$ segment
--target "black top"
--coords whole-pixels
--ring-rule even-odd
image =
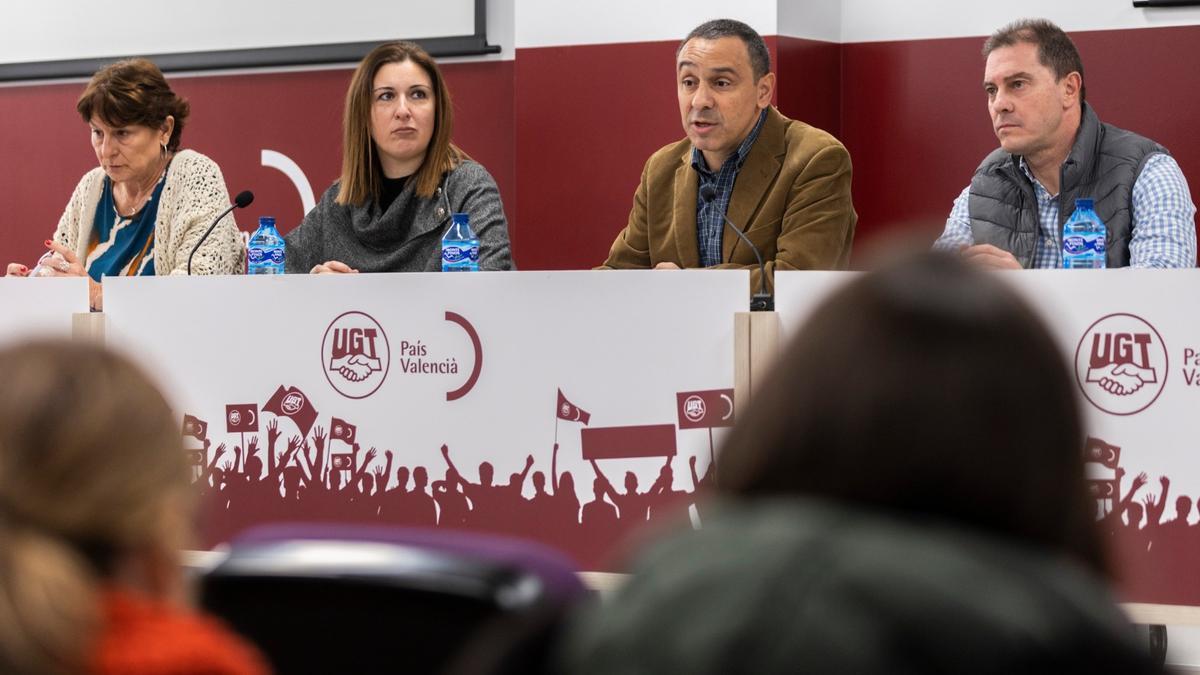
[[[392,178],[382,177],[380,193],[378,203],[379,209],[381,213],[386,212],[390,206],[400,194],[403,190],[410,176],[406,176],[398,178]]]

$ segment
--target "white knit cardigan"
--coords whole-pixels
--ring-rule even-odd
[[[176,154],[169,167],[158,206],[154,232],[154,262],[156,275],[186,275],[189,255],[214,218],[230,205],[228,193],[219,167],[214,161],[196,151],[184,150]],[[86,174],[77,185],[56,229],[54,240],[73,250],[81,261],[86,259],[91,239],[96,206],[102,194],[104,171],[98,166]],[[223,219],[195,255],[192,262],[192,274],[233,274],[243,272],[244,250],[232,213]]]

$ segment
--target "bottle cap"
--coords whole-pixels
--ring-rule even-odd
[[[1091,198],[1076,198],[1075,203],[1076,209],[1092,210],[1094,205],[1094,200]]]
[[[259,219],[259,226],[269,226],[274,227],[276,222],[275,217],[271,216],[261,216]]]
[[[452,213],[452,222],[454,223],[469,224],[469,214],[465,213]]]

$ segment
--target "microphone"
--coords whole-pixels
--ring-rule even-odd
[[[240,193],[236,196],[232,205],[224,211],[215,219],[189,254],[187,266],[187,275],[191,276],[192,259],[197,251],[214,229],[219,221],[235,209],[243,208],[249,205],[253,202],[254,196],[252,192],[247,190]]]
[[[739,228],[734,225],[727,217],[722,214],[724,222],[753,252],[760,268],[760,290],[751,296],[750,311],[774,311],[773,295],[767,291],[766,275],[765,266],[760,251]],[[699,188],[699,195],[705,206],[711,205],[716,196],[716,188],[710,184],[705,184]]]

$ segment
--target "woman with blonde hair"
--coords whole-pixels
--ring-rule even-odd
[[[452,143],[453,107],[443,76],[432,58],[414,42],[390,42],[373,49],[357,67],[347,93],[343,123],[343,162],[341,175],[297,228],[286,235],[286,265],[288,273],[416,272],[441,270],[440,243],[454,213],[468,213],[473,231],[480,241],[479,265],[482,270],[512,270],[507,224],[497,184],[489,173]]]
[[[0,673],[251,674],[268,672],[257,654],[220,625],[188,610],[179,552],[190,543],[194,496],[178,424],[161,392],[128,360],[98,347],[75,343],[41,342],[0,349],[0,369],[9,385],[0,390]]]

